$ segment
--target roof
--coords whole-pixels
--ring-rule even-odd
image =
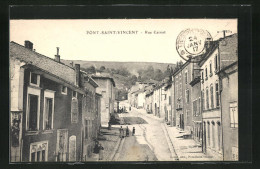
[[[140,82],[138,83],[150,84],[154,84],[158,83],[158,81],[151,79],[149,80],[145,80],[144,82]]]
[[[75,73],[75,69],[69,66],[55,60],[51,58],[31,50],[26,48],[23,46],[17,43],[12,41],[11,43],[10,41],[9,52],[9,56],[23,61],[40,69],[43,70],[48,73],[56,76],[63,80],[63,81],[74,85],[75,83],[75,78],[76,74]]]
[[[216,40],[218,41],[214,41],[213,40],[212,45],[206,52],[202,57],[200,61],[198,62],[200,66],[204,63],[205,63],[205,62],[217,48],[219,43],[218,42],[220,41]]]
[[[107,79],[111,81],[114,87],[115,87],[115,83],[113,78],[108,76],[100,75],[92,75],[91,77],[94,79]]]

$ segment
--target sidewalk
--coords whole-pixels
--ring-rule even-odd
[[[103,140],[99,140],[99,144],[100,142],[103,147],[104,147],[103,154],[103,159],[97,161],[111,161],[115,153],[115,152],[118,148],[120,142],[119,133],[119,128],[116,128],[119,126],[115,126],[111,127],[111,130],[107,130],[109,129],[103,127],[101,130],[101,132],[103,135],[102,137],[106,138]]]
[[[162,128],[165,128],[167,133],[165,133],[168,145],[172,154],[172,158],[178,159],[180,161],[220,161],[219,157],[207,155],[202,152],[202,147],[198,144],[192,139],[183,139],[182,136],[186,133],[174,127],[169,126],[163,121],[164,119],[157,117],[152,114],[147,114],[145,109],[138,109],[134,108],[134,110],[139,112],[147,117],[157,120],[162,122]],[[176,153],[177,157],[174,156]]]
[[[174,147],[174,149],[179,159],[179,161],[216,161],[220,160],[216,157],[212,156],[207,156],[206,154],[202,153],[202,147],[192,139],[183,139],[182,137],[184,133],[180,132],[180,130],[175,127],[170,127],[165,124],[164,124],[166,127],[166,129],[172,142]]]

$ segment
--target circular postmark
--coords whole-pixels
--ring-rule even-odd
[[[184,60],[192,62],[198,62],[199,60],[199,56],[206,53],[207,45],[208,43],[209,45],[212,40],[212,37],[208,31],[201,29],[185,29],[187,30],[183,30],[178,36],[176,40],[176,49],[179,54]]]

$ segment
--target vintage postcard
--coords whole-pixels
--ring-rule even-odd
[[[10,42],[9,46],[10,80],[10,163],[23,162],[78,162],[157,161],[238,161],[239,157],[238,134],[239,125],[238,120],[238,26],[237,19],[220,19],[42,19],[26,20],[10,19]]]

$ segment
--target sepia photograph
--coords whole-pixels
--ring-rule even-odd
[[[238,19],[234,18],[166,19],[151,19],[10,19],[9,64],[10,106],[9,125],[9,163],[24,163],[51,162],[61,163],[68,162],[143,162],[166,161],[174,162],[183,161],[239,161],[238,58]]]

